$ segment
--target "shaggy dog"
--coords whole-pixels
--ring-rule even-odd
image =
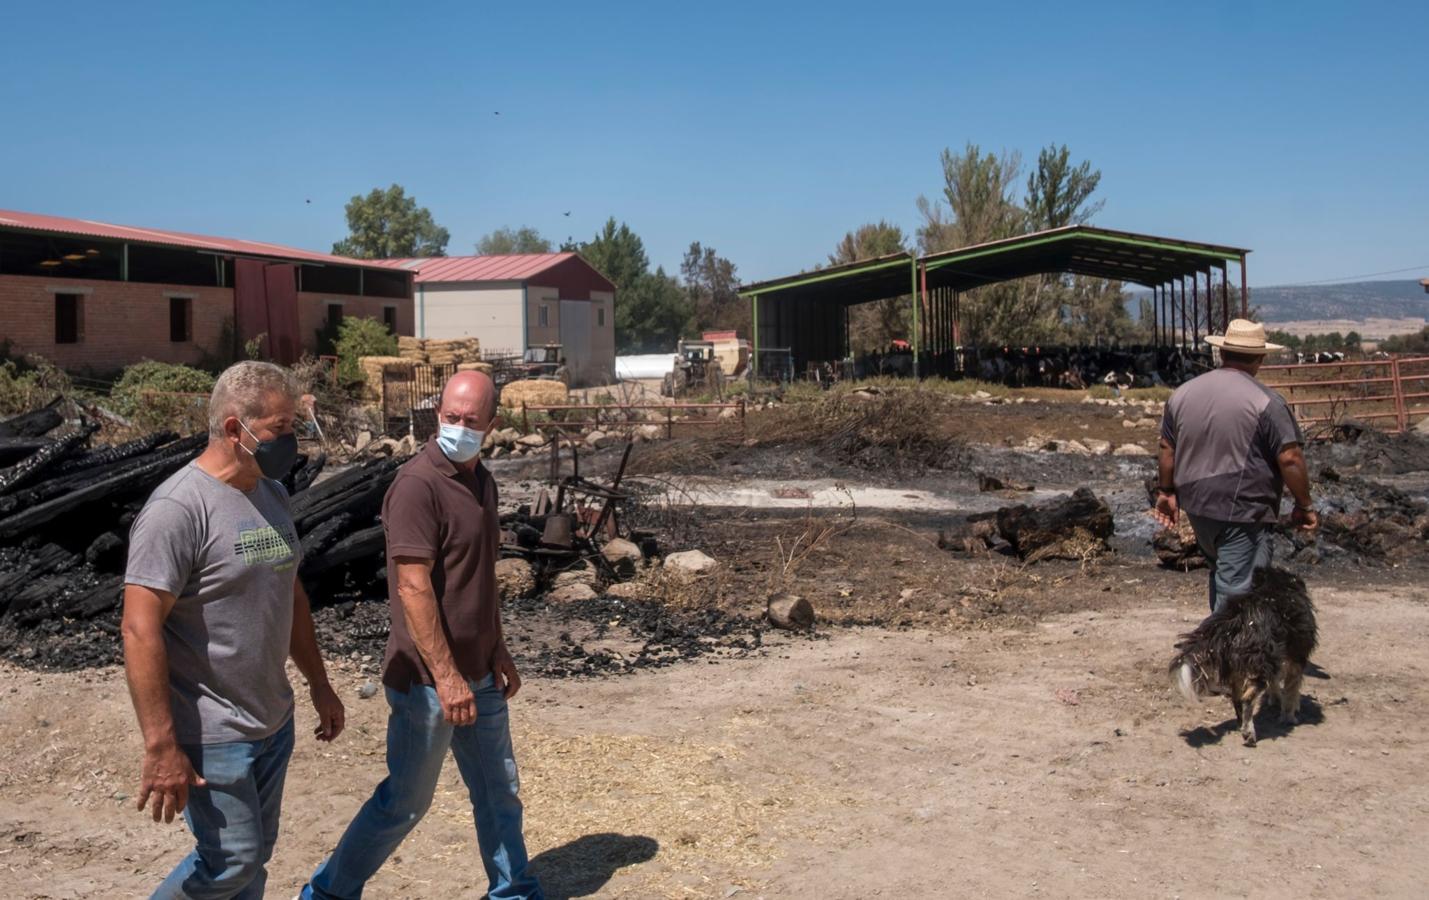
[[[1230,694],[1246,746],[1256,744],[1254,716],[1256,701],[1263,692],[1276,699],[1283,723],[1295,723],[1303,672],[1318,639],[1314,611],[1302,578],[1283,570],[1271,568],[1258,572],[1251,592],[1231,599],[1176,644],[1177,653],[1168,667],[1174,683],[1190,703],[1209,695]]]

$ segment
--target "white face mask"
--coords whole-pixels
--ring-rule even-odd
[[[448,459],[456,463],[466,463],[479,454],[484,440],[484,432],[467,428],[459,424],[449,423],[440,423],[437,441],[439,446]]]

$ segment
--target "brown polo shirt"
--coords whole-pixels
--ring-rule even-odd
[[[494,569],[499,550],[500,533],[495,480],[480,464],[473,473],[462,472],[447,459],[435,441],[429,441],[423,450],[401,467],[384,499],[382,520],[385,531],[391,628],[385,656],[383,683],[405,693],[414,684],[433,685],[433,678],[410,636],[399,595],[395,557],[410,557],[433,560],[432,580],[444,632],[459,671],[468,679],[480,679],[491,671],[491,658],[500,638],[499,598]]]

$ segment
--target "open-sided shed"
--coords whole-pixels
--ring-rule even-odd
[[[789,348],[797,371],[811,363],[844,358],[848,352],[848,308],[855,305],[900,296],[911,298],[914,328],[911,337],[915,375],[924,353],[941,354],[961,345],[960,300],[962,293],[990,284],[1034,275],[1067,273],[1099,277],[1144,286],[1153,292],[1153,333],[1157,346],[1195,345],[1203,334],[1220,330],[1233,314],[1228,291],[1228,264],[1235,262],[1241,273],[1241,316],[1249,310],[1245,262],[1248,249],[1075,225],[919,257],[903,253],[741,286],[739,293],[751,300],[754,324],[753,347],[756,357],[764,347]],[[1213,286],[1215,271],[1220,273],[1218,298]]]

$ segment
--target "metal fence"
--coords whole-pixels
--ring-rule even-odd
[[[437,408],[441,392],[447,381],[457,370],[456,363],[446,364],[420,364],[408,369],[395,367],[384,370],[380,402],[385,432],[390,433],[406,431],[420,439],[425,439],[435,432],[437,427]]]
[[[521,429],[523,433],[546,429],[559,431],[610,428],[655,424],[665,428],[667,438],[673,437],[675,426],[710,426],[725,422],[719,415],[726,410],[735,410],[738,427],[743,431],[745,426],[746,409],[743,401],[727,403],[683,403],[665,404],[521,405]],[[717,411],[712,418],[684,418],[676,420],[676,413]],[[643,414],[647,409],[663,413],[663,417],[653,421]],[[546,420],[532,420],[532,413],[553,416]],[[571,413],[588,414],[589,418],[571,418]],[[637,418],[632,411],[641,413]]]
[[[1313,434],[1346,419],[1355,419],[1395,433],[1406,431],[1429,416],[1429,357],[1405,357],[1347,362],[1263,366],[1259,373],[1264,382],[1282,394],[1307,432]]]

